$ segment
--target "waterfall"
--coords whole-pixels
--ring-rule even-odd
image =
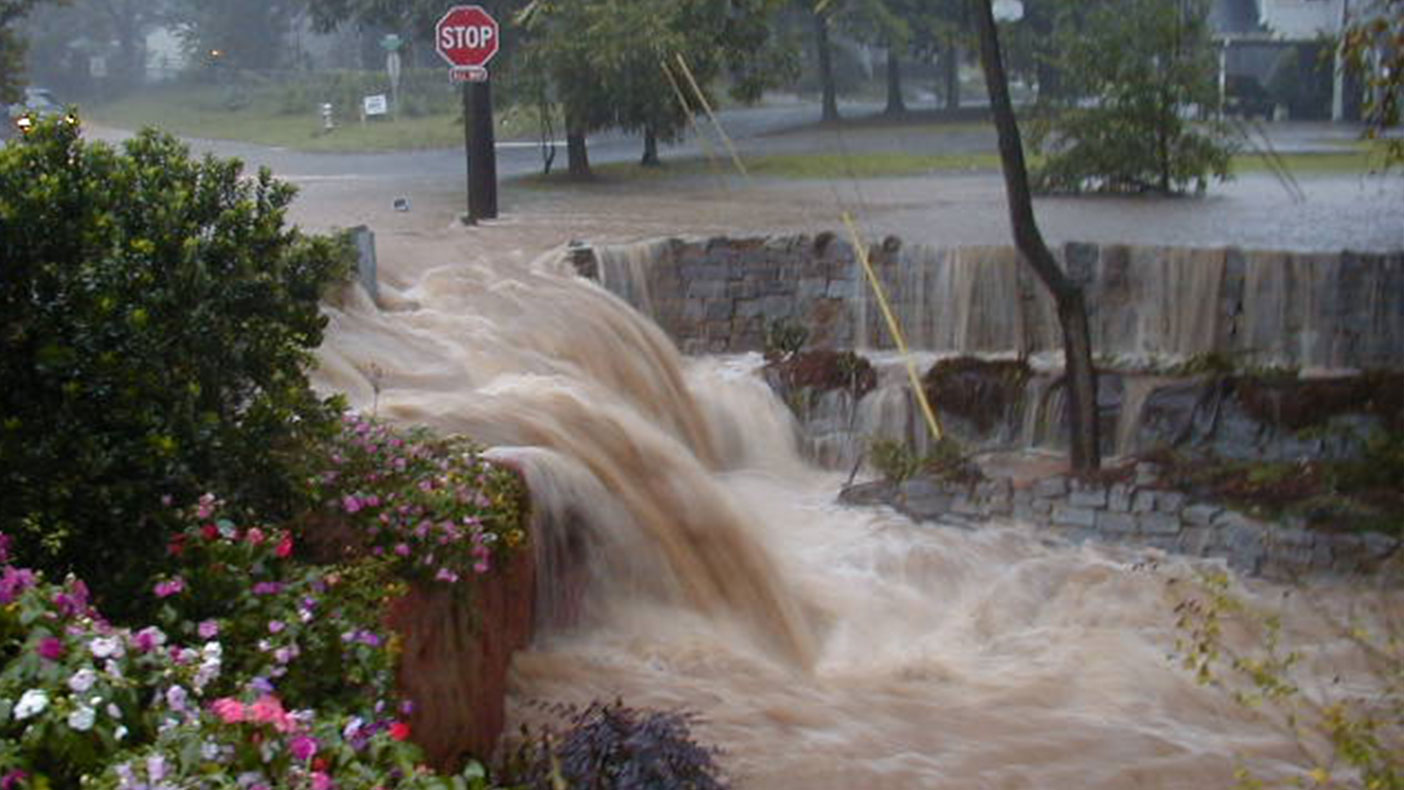
[[[329,325],[315,382],[384,419],[466,434],[490,446],[490,457],[520,469],[530,488],[541,601],[536,642],[512,662],[511,727],[545,716],[540,700],[581,704],[593,699],[700,713],[696,737],[722,749],[720,760],[740,788],[1027,787],[1109,790],[1148,783],[1167,788],[1226,787],[1243,762],[1282,782],[1296,740],[1166,660],[1176,640],[1174,609],[1203,564],[1115,548],[1053,544],[1015,524],[991,524],[972,532],[919,526],[887,508],[848,508],[833,501],[845,475],[816,469],[801,458],[791,413],[757,380],[758,355],[685,359],[657,326],[599,285],[577,278],[558,254],[525,268],[512,261],[468,266],[445,260],[402,294],[382,294],[398,308],[382,311],[358,291],[326,311]],[[1330,588],[1313,592],[1313,606],[1285,610],[1282,650],[1302,651],[1301,669],[1329,691],[1333,663],[1359,660],[1320,611],[1350,612],[1349,622],[1369,625],[1400,609],[1397,595],[1372,604]],[[890,357],[880,387],[847,415],[861,435],[910,436],[916,420]],[[975,314],[1002,299],[976,283],[965,315],[949,318],[970,343],[992,343],[999,323]],[[1273,604],[1285,590],[1258,583],[1236,588],[1254,604]],[[662,277],[645,277],[660,311]],[[849,405],[835,400],[820,412],[840,415]]]

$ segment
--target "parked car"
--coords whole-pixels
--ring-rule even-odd
[[[24,91],[24,97],[22,101],[9,105],[2,136],[6,139],[24,131],[33,120],[54,117],[63,117],[68,110],[48,89],[40,87],[26,87]]]

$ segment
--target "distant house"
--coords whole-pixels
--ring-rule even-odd
[[[1360,118],[1360,89],[1357,81],[1341,73],[1333,44],[1353,14],[1366,4],[1366,0],[1213,0],[1209,21],[1223,47],[1221,82],[1227,94],[1260,92],[1280,112],[1294,118],[1343,120]]]

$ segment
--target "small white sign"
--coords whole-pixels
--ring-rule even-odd
[[[479,67],[453,67],[450,71],[450,80],[454,83],[470,83],[487,82],[489,75],[487,69]]]
[[[364,97],[363,102],[364,114],[367,116],[378,116],[387,114],[388,110],[388,104],[387,97],[383,94],[378,94]]]

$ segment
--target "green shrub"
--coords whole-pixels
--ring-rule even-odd
[[[792,357],[803,349],[809,338],[809,329],[797,322],[783,318],[772,321],[767,327],[764,342],[764,352],[767,359],[784,359]]]
[[[1038,189],[1063,192],[1179,192],[1192,184],[1201,191],[1210,176],[1225,180],[1232,151],[1221,123],[1189,121],[1185,115],[1217,103],[1217,59],[1207,23],[1208,3],[1200,0],[1098,0],[1079,4],[1059,17],[1057,66],[1064,77],[1069,98],[1053,106],[1031,136],[1031,143],[1045,161],[1034,175]]]
[[[1236,770],[1239,788],[1298,787],[1385,790],[1404,788],[1404,643],[1396,616],[1373,626],[1341,620],[1319,609],[1336,632],[1338,645],[1349,645],[1358,655],[1337,664],[1330,685],[1304,682],[1298,669],[1307,657],[1289,645],[1281,613],[1253,606],[1238,595],[1223,572],[1210,572],[1179,588],[1185,596],[1175,609],[1177,636],[1174,659],[1201,684],[1220,689],[1244,707],[1257,711],[1296,746],[1283,756],[1291,774],[1276,780],[1265,778],[1247,762]],[[1298,597],[1292,606],[1312,607],[1310,595]]]
[[[150,575],[173,527],[161,500],[191,501],[207,490],[225,491],[231,502],[277,517],[295,508],[304,477],[301,449],[331,432],[340,409],[312,393],[304,370],[325,329],[318,297],[347,273],[353,253],[345,241],[304,235],[283,225],[294,190],[263,172],[246,180],[238,160],[192,159],[186,147],[169,137],[146,131],[119,148],[83,142],[72,129],[48,123],[0,153],[0,380],[0,529],[15,536],[24,554],[59,577],[72,570],[88,580],[114,615],[138,599],[132,590]]]

